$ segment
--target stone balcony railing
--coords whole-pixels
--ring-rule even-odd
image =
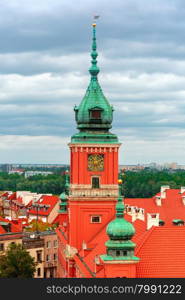
[[[72,191],[71,196],[76,197],[98,197],[96,196],[103,197],[117,197],[118,195],[117,191],[111,191],[96,189],[92,189],[94,190],[82,190],[84,191],[80,190]]]
[[[82,188],[71,188],[70,192],[70,196],[73,197],[107,197],[118,197],[118,189],[116,188]]]

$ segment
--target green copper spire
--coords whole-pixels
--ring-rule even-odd
[[[65,191],[68,196],[69,194],[69,189],[70,185],[69,180],[69,172],[70,171],[66,170],[65,175]]]
[[[61,201],[62,202],[58,205],[60,206],[59,213],[66,213],[67,211],[67,205],[69,193],[69,186],[70,186],[69,182],[69,178],[68,169],[65,173],[65,183],[64,188],[65,186],[64,192],[61,193],[59,197]]]
[[[119,187],[119,193],[118,200],[116,206],[116,217],[113,221],[108,224],[106,231],[110,239],[105,243],[107,250],[107,255],[103,255],[100,257],[104,260],[132,260],[137,261],[140,259],[134,256],[134,250],[136,245],[131,241],[131,239],[135,233],[135,230],[132,224],[124,219],[124,206],[122,197],[121,192],[121,188],[122,180],[118,179]]]
[[[99,66],[98,68],[97,64],[97,60],[98,52],[97,54],[96,33],[96,24],[93,24],[92,51],[91,49],[91,67],[89,68],[89,72],[91,76],[90,82],[84,97],[81,102],[79,106],[74,108],[75,112],[75,116],[77,124],[77,128],[81,131],[79,133],[72,137],[72,142],[83,142],[83,137],[85,142],[99,142],[118,143],[117,136],[109,132],[109,130],[112,126],[113,112],[113,108],[105,97],[98,81]]]
[[[97,50],[96,52],[97,47],[96,42],[96,24],[93,24],[93,35],[92,50],[91,55],[92,59],[91,63],[92,61],[92,65],[89,70],[89,71],[91,75],[93,80],[95,81],[97,80],[97,76],[100,70],[99,69],[97,65],[97,61],[96,59],[98,55]]]

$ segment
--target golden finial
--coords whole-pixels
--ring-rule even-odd
[[[93,19],[96,20],[100,17],[99,15],[95,14],[94,13]],[[96,27],[96,23],[93,23],[92,26],[95,27]],[[95,22],[96,22],[96,21],[95,20]]]

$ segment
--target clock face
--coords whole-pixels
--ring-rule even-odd
[[[100,154],[90,154],[88,157],[88,170],[91,171],[103,171],[104,169],[104,156]]]

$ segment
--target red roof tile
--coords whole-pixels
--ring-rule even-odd
[[[11,221],[7,219],[3,218],[0,216],[0,222],[5,222],[11,224],[10,230],[12,231],[10,232],[21,232],[22,230],[22,223],[21,221],[16,224],[15,223],[14,221]],[[0,225],[1,229],[0,231],[1,235],[2,233],[6,233],[6,230],[1,226]]]
[[[0,234],[2,234],[6,233],[6,232],[2,226],[0,224]]]
[[[8,198],[8,200],[12,200],[16,199],[16,192],[12,193]]]
[[[184,257],[185,249],[185,226],[174,226],[173,228],[169,227],[153,227],[148,236],[141,246],[136,252],[136,254],[140,259],[140,263],[137,264],[137,277],[152,278],[181,278],[185,278],[185,255]]]
[[[173,226],[172,223],[173,219],[180,219],[185,220],[185,206],[182,201],[182,194],[180,194],[180,190],[178,189],[170,189],[166,190],[166,198],[161,200],[162,201],[162,205],[161,206],[157,206],[155,201],[155,197],[151,198],[125,198],[125,204],[132,206],[136,206],[139,208],[144,208],[145,210],[145,214],[148,213],[159,213],[160,215],[160,219],[164,221],[166,225],[171,226],[169,225]]]
[[[59,200],[59,197],[57,196],[52,196],[44,195],[35,203],[43,205],[49,205],[49,207],[45,212],[44,210],[40,210],[38,211],[38,215],[48,216],[55,206]],[[31,209],[28,214],[37,215],[37,211],[35,209]],[[30,202],[28,207],[32,205],[32,202]]]
[[[185,206],[182,201],[182,195],[179,189],[167,189],[165,199],[162,199],[162,205],[157,207],[156,200],[156,196],[150,198],[140,198],[136,199],[126,198],[124,203],[129,205],[144,209],[145,213],[145,221],[137,219],[133,224],[136,230],[136,233],[132,239],[136,244],[135,255],[139,257],[140,261],[137,265],[137,277],[150,278],[154,277],[173,278],[181,277],[185,278],[185,226],[174,226],[171,222],[175,219],[180,219],[185,220]],[[91,241],[86,241],[88,250],[85,250],[85,257],[83,249],[79,253],[85,263],[93,273],[95,269],[95,265],[94,261],[95,257],[106,253],[105,243],[109,238],[106,233],[106,224]],[[148,230],[146,228],[146,213],[159,213],[161,218],[166,224],[162,227],[153,227]],[[75,260],[77,264],[84,268],[84,264],[78,259]],[[131,222],[132,216],[125,214],[125,219]],[[103,276],[103,272],[101,269],[98,275],[99,277]],[[160,197],[160,192],[156,195]]]

